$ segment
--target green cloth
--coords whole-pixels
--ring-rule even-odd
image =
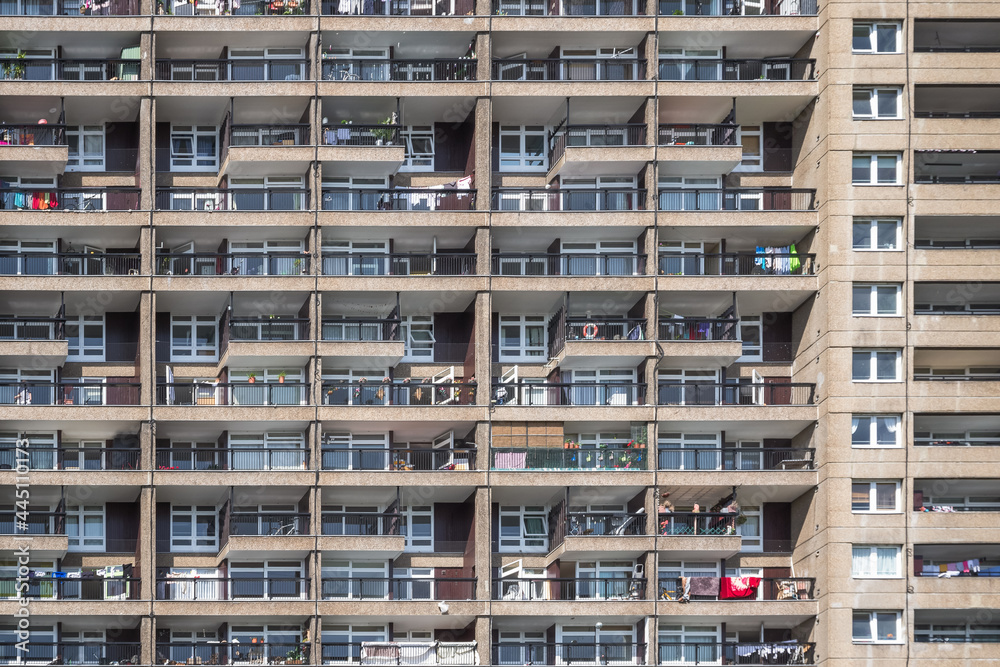
[[[801,263],[797,255],[797,251],[795,245],[791,243],[790,248],[790,263],[789,268],[792,273],[798,272],[801,267]]]

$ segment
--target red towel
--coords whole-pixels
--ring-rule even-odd
[[[757,589],[760,585],[761,579],[757,577],[723,577],[721,580],[721,590],[720,599],[750,598],[756,596]]]

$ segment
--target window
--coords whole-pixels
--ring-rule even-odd
[[[853,221],[853,249],[859,251],[893,251],[901,249],[900,236],[901,226],[901,219],[861,219]]]
[[[739,330],[742,343],[742,354],[738,361],[739,362],[761,361],[762,357],[762,340],[763,336],[762,327],[762,320],[761,316],[742,316],[739,321]]]
[[[548,346],[547,341],[546,316],[536,316],[500,315],[500,360],[542,360],[546,358]]]
[[[659,664],[681,664],[690,665],[722,663],[722,633],[719,625],[673,625],[661,624],[658,632],[659,646]]]
[[[897,119],[901,118],[901,109],[902,87],[854,87],[853,92],[853,118],[862,120],[869,119],[874,120]]]
[[[388,593],[388,562],[382,561],[322,560],[321,570],[323,599],[387,598]]]
[[[291,81],[304,78],[304,50],[300,48],[272,47],[261,49],[231,48],[229,52],[230,81]]]
[[[383,470],[389,465],[389,437],[387,433],[370,434],[332,433],[326,433],[323,438],[322,455],[322,469],[350,470],[354,469]]]
[[[852,185],[898,185],[901,171],[902,155],[897,153],[887,154],[855,153],[852,160]]]
[[[660,435],[658,443],[658,461],[660,470],[716,470],[722,468],[721,433],[700,434],[684,433],[664,433]]]
[[[402,507],[400,511],[401,520],[400,527],[400,532],[405,538],[405,550],[409,552],[433,552],[433,505],[425,506],[410,506]]]
[[[545,144],[547,132],[545,126],[509,126],[505,125],[500,127],[500,171],[516,171],[527,170],[538,171],[547,169],[548,165],[547,152]]]
[[[882,612],[856,611],[853,613],[852,634],[853,643],[902,643],[899,629],[901,613],[897,611]]]
[[[433,315],[409,315],[401,317],[401,336],[404,342],[404,357],[413,360],[433,361],[435,340],[434,336]]]
[[[105,360],[105,327],[103,315],[83,315],[67,317],[65,327],[65,336],[68,342],[67,361],[90,361],[101,362]]]
[[[1000,642],[1000,624],[993,623],[989,624],[978,622],[955,621],[940,623],[914,623],[914,642],[921,642],[989,643],[994,644]]]
[[[900,433],[901,417],[897,415],[853,415],[852,420],[852,447],[900,447]]]
[[[763,169],[762,148],[762,135],[761,126],[757,125],[744,125],[739,127],[739,138],[742,149],[742,159],[740,165],[738,165],[737,170],[748,171],[760,171]]]
[[[306,453],[304,432],[273,432],[242,434],[230,432],[229,437],[229,469],[238,470],[300,470],[305,468]]]
[[[230,587],[229,599],[303,599],[306,594],[303,563],[299,561],[286,561],[266,560],[262,562],[232,562],[229,567]]]
[[[171,361],[213,361],[218,359],[218,318],[211,316],[181,316],[173,315],[171,319]]]
[[[897,22],[855,22],[853,28],[852,49],[854,53],[883,54],[900,53],[901,41],[901,24]]]
[[[737,526],[737,532],[741,537],[741,551],[746,552],[750,551],[755,552],[759,552],[763,551],[761,528],[761,511],[759,507],[744,507],[742,510],[742,516],[746,519],[745,523]]]
[[[547,510],[542,506],[501,506],[499,510],[500,533],[499,538],[500,552],[545,551],[548,541]]]
[[[665,47],[659,49],[659,79],[669,81],[692,80],[722,80],[723,74],[722,49],[687,49],[675,47]]]
[[[68,147],[69,158],[66,167],[66,171],[103,171],[105,167],[105,139],[104,128],[101,124],[94,126],[72,126],[66,128],[66,139]]]
[[[100,505],[93,506],[68,506],[66,510],[66,533],[68,537],[69,549],[73,551],[105,551],[104,507]]]
[[[853,284],[852,315],[857,316],[900,316],[900,301],[901,285],[869,284]]]
[[[171,126],[170,144],[171,148],[171,171],[215,171],[218,167],[218,138],[219,128],[215,126]]]
[[[853,546],[852,551],[852,578],[902,578],[901,559],[901,546]]]
[[[949,507],[955,511],[979,511],[996,512],[1000,511],[1000,496],[994,496],[942,495],[931,495],[925,491],[922,506],[928,508],[939,506]]]
[[[215,552],[218,548],[217,521],[218,509],[214,506],[175,506],[171,506],[171,533],[170,550],[174,552],[187,552],[206,551]]]
[[[883,482],[869,481],[854,481],[852,485],[852,513],[895,513],[899,511],[900,482],[896,481]]]
[[[432,126],[409,126],[402,129],[401,136],[405,146],[405,159],[400,169],[415,171],[432,171],[434,166],[435,138]]]
[[[899,382],[900,378],[901,350],[882,350],[854,349],[852,357],[852,380],[856,382]]]
[[[361,664],[362,642],[387,642],[389,637],[387,625],[372,625],[344,624],[342,625],[323,625],[321,637],[322,641],[322,664],[339,664],[350,663]]]

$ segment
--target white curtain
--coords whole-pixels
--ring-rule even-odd
[[[861,421],[860,418],[855,417],[853,418],[852,419],[852,435],[857,432],[858,429]]]
[[[870,575],[870,560],[871,550],[868,548],[853,548],[852,553],[852,572],[854,576],[866,576]]]
[[[877,557],[876,571],[879,576],[898,576],[898,569],[897,565],[899,552],[896,548],[890,547],[880,547],[876,549]]]

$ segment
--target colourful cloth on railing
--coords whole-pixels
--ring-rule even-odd
[[[690,595],[695,596],[699,596],[718,597],[720,593],[720,577],[692,577],[690,581]]]
[[[723,577],[721,580],[721,586],[720,599],[728,599],[749,598],[756,597],[757,589],[761,583],[761,579],[757,577]]]
[[[526,466],[526,452],[496,452],[494,465],[496,469],[524,469]]]

